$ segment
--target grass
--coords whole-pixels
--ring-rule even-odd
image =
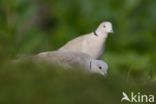
[[[156,90],[155,87],[155,83],[150,82],[146,83],[141,82],[137,82],[132,78],[131,77],[126,80],[126,76],[113,76],[109,75],[107,78],[100,75],[94,74],[87,74],[82,72],[78,70],[66,70],[49,65],[41,64],[36,64],[25,62],[26,63],[15,64],[17,65],[13,64],[6,63],[2,65],[0,72],[0,84],[1,82],[0,91],[0,103],[3,104],[35,104],[33,103],[42,104],[78,104],[82,103],[89,104],[105,104],[103,103],[111,104],[115,104],[113,103],[119,104],[122,97],[122,93],[123,91],[127,93],[134,92],[140,92],[145,94],[147,93],[151,94],[155,94]]]

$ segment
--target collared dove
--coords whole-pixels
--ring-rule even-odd
[[[100,60],[96,60],[92,59],[89,55],[86,54],[81,52],[77,52],[64,50],[65,51],[58,51],[46,52],[40,53],[34,57],[34,59],[46,62],[47,63],[57,65],[68,69],[72,69],[76,68],[85,69],[85,70],[90,72],[95,73],[101,74],[105,76],[107,74],[108,66],[104,61]]]
[[[78,37],[68,42],[62,47],[59,49],[57,50],[70,50],[78,52],[82,52],[87,54],[94,58],[95,59],[100,59],[104,52],[104,47],[106,39],[107,39],[108,33],[113,33],[112,25],[111,22],[102,22],[94,32]]]

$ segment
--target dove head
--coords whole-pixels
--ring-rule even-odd
[[[97,35],[101,35],[111,33],[115,33],[113,31],[111,22],[102,22],[99,26],[96,31]]]
[[[91,72],[104,75],[105,76],[106,76],[108,68],[108,66],[104,61],[98,60],[92,60],[90,64],[92,65],[90,65],[91,71]]]

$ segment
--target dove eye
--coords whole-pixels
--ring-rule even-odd
[[[105,28],[107,26],[104,25],[103,27]]]
[[[100,67],[99,65],[99,69],[102,69],[101,65]]]

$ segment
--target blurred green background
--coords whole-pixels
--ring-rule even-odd
[[[81,103],[100,104],[108,103],[109,104],[120,103],[122,95],[122,91],[132,92],[138,92],[156,94],[156,44],[156,0],[0,0],[0,78],[0,103],[3,104],[7,103],[10,104],[29,104],[34,103],[43,104],[77,104]],[[78,36],[95,30],[99,24],[104,21],[110,21],[112,22],[115,33],[114,35],[109,34],[107,41],[103,58],[109,65],[108,78],[98,75],[86,75],[80,72],[70,72],[59,69],[55,67],[51,67],[44,65],[34,65],[30,63],[26,63],[18,65],[12,65],[7,62],[18,57],[18,55],[27,54],[36,54],[45,51],[52,51],[57,49],[63,45],[68,41]]]

